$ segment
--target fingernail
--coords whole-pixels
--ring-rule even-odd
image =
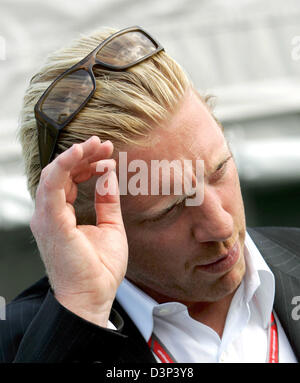
[[[87,140],[89,141],[95,138],[99,138],[98,137],[94,135],[92,136]]]

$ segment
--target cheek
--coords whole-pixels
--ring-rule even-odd
[[[134,278],[142,282],[156,280],[163,280],[167,274],[173,270],[173,266],[178,264],[174,260],[175,255],[170,246],[162,237],[163,236],[149,238],[142,235],[134,241],[129,240],[129,252],[127,273],[129,277]]]
[[[177,222],[163,227],[156,226],[155,229],[145,228],[141,228],[129,229],[127,234],[129,246],[129,266],[137,267],[141,267],[148,270],[160,268],[162,273],[166,269],[174,269],[177,265],[181,264],[180,259],[184,263],[183,255],[186,249],[186,245],[188,234],[188,225],[183,225],[180,218]]]
[[[152,230],[148,228],[141,230],[135,230],[132,236],[130,232],[126,235],[128,236],[129,248],[135,253],[161,254],[172,253],[176,248],[177,242],[180,236],[182,242],[182,235],[178,227],[178,223],[169,227],[160,228],[158,227]]]

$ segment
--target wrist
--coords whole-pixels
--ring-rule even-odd
[[[112,301],[108,301],[103,303],[96,304],[83,297],[75,296],[71,297],[59,294],[54,293],[55,298],[60,304],[73,313],[78,316],[92,323],[105,328],[107,327],[110,314],[112,306]]]

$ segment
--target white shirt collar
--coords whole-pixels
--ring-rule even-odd
[[[275,279],[273,274],[253,241],[247,232],[246,234],[245,243],[245,251],[246,271],[244,279],[245,283],[246,297],[248,298],[248,302],[253,298],[254,292],[263,319],[263,324],[265,328],[268,326],[274,302],[275,290]]]
[[[248,304],[255,294],[256,299],[261,312],[264,327],[266,328],[269,322],[274,300],[275,288],[275,279],[273,274],[264,260],[261,254],[248,234],[246,232],[245,245],[245,252],[246,270],[244,278],[244,299]],[[170,302],[162,304],[158,303],[148,295],[125,278],[120,285],[116,295],[117,299],[129,316],[133,321],[147,342],[153,331],[153,311],[158,309],[162,312],[164,306],[174,306],[175,311],[186,308],[186,306],[180,303],[174,302]]]

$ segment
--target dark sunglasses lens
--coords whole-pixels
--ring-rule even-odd
[[[146,35],[141,32],[133,31],[118,36],[114,38],[110,41],[97,53],[96,58],[104,63],[116,66],[122,66],[130,64],[136,61],[141,59],[147,55],[155,51],[157,47]]]
[[[55,122],[61,124],[65,122],[68,117],[78,110],[78,109],[86,100],[94,88],[93,81],[89,72],[83,69],[79,69],[68,74],[58,81],[46,96],[42,103],[41,108],[42,112]]]

